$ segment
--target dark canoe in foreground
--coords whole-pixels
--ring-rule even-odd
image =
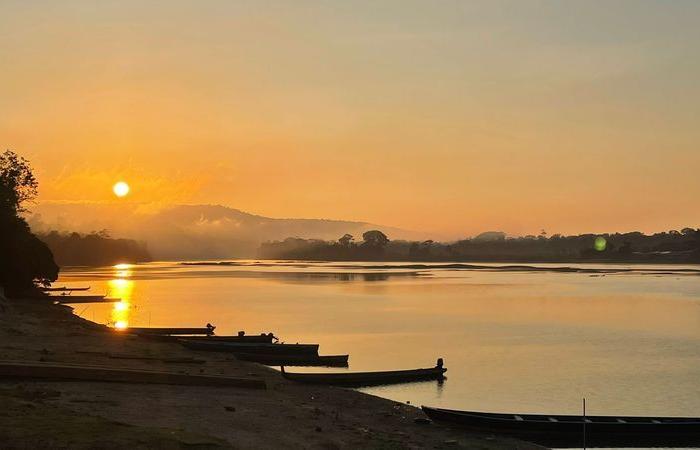
[[[700,446],[700,418],[664,417],[587,416],[585,420],[585,444],[584,440],[584,420],[582,416],[556,415],[506,414],[451,410],[422,406],[423,410],[427,416],[436,421],[450,422],[471,431],[513,437],[546,446],[566,448],[577,447],[682,447]]]
[[[300,354],[318,356],[319,344],[278,344],[258,343],[236,342],[210,342],[203,340],[180,339],[180,343],[186,347],[193,350],[226,352],[236,354],[236,353],[277,355]]]
[[[348,367],[348,363],[349,355],[322,355],[324,356],[290,354],[291,355],[275,355],[248,353],[236,353],[235,358],[243,361],[254,362],[271,366],[302,366],[325,367]]]
[[[407,370],[368,372],[326,373],[290,373],[285,371],[284,366],[281,367],[281,372],[283,377],[289,380],[305,383],[331,385],[353,387],[392,384],[441,379],[444,373],[447,369],[443,367],[442,359],[439,359],[437,365],[432,368],[427,368]]]
[[[233,387],[260,389],[266,389],[266,384],[262,380],[221,376],[191,375],[178,373],[144,370],[79,365],[9,361],[0,361],[0,378],[33,379],[65,381],[112,382],[147,384],[187,385]]]

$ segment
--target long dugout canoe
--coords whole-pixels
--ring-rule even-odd
[[[0,361],[0,378],[51,380],[60,381],[118,382],[123,383],[204,386],[231,387],[258,389],[266,389],[265,381],[256,379],[232,377],[200,375],[192,375],[168,372],[81,365],[8,361]]]
[[[273,344],[274,335],[271,333],[267,334],[253,335],[242,335],[220,336],[195,336],[187,337],[187,339],[191,341],[214,342],[219,342],[262,343]]]
[[[239,360],[257,363],[270,366],[295,366],[318,367],[348,367],[348,363],[349,355],[324,355],[320,356],[310,355],[275,355],[248,353],[235,353],[235,358]]]
[[[286,379],[298,382],[314,384],[320,384],[352,387],[393,384],[421,381],[434,380],[438,380],[442,378],[447,369],[443,367],[441,358],[435,367],[429,368],[389,371],[365,372],[329,373],[291,373],[287,372],[282,365],[281,370],[282,376]]]
[[[119,298],[111,298],[99,295],[83,295],[79,296],[65,295],[57,295],[55,296],[49,296],[48,299],[58,302],[60,304],[70,304],[93,303],[117,303],[122,300]]]
[[[700,446],[700,418],[680,417],[586,416],[585,421],[582,416],[562,415],[506,414],[452,410],[422,406],[423,412],[433,420],[450,423],[470,431],[513,437],[550,447],[568,448],[583,447],[694,447]]]
[[[90,287],[68,287],[62,286],[64,287],[48,287],[38,288],[42,291],[47,292],[63,292],[82,291],[86,291],[90,289]]]
[[[211,326],[199,327],[130,327],[118,331],[143,335],[206,335],[213,335],[216,327],[209,325]]]
[[[209,342],[198,340],[180,339],[182,345],[193,350],[206,351],[215,351],[233,353],[252,353],[273,355],[296,354],[314,355],[318,356],[319,344],[278,344],[234,342]]]

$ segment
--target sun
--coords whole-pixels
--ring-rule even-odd
[[[123,181],[119,181],[113,185],[113,190],[114,194],[118,197],[124,197],[129,194],[130,189],[129,185],[125,182]]]

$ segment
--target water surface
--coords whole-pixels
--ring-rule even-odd
[[[202,326],[209,321],[217,326],[217,334],[232,334],[241,329],[251,333],[272,331],[287,342],[320,342],[322,354],[350,354],[350,371],[430,367],[438,357],[444,357],[448,379],[442,384],[431,382],[362,389],[370,393],[404,402],[460,409],[506,412],[579,414],[582,397],[586,397],[588,414],[663,415],[698,416],[700,407],[700,266],[596,265],[539,264],[529,267],[518,266],[441,264],[266,262],[245,261],[228,264],[188,265],[177,263],[156,263],[99,268],[76,268],[63,270],[58,285],[91,285],[91,293],[104,293],[124,299],[123,305],[75,305],[75,312],[89,319],[118,326]]]

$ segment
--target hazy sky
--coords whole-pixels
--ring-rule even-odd
[[[218,203],[269,216],[353,219],[459,236],[494,228],[514,234],[630,230],[652,231],[700,224],[700,1],[378,1],[53,1],[1,0],[0,5],[0,145],[30,158],[40,176],[42,201],[115,201],[110,186],[120,178],[132,185],[128,202]]]

